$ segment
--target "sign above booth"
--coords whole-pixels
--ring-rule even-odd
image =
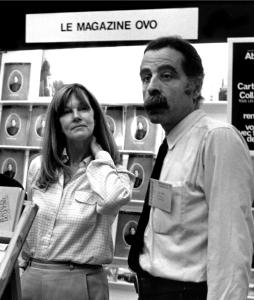
[[[253,76],[254,68],[254,37],[248,38],[228,38],[229,56],[229,85],[228,83],[229,90],[228,115],[228,119],[241,133],[248,145],[251,155],[254,155],[254,80]]]
[[[26,43],[46,43],[69,42],[84,42],[107,41],[133,41],[150,40],[160,36],[171,35],[179,35],[186,39],[194,40],[198,38],[198,8],[176,8],[172,9],[158,9],[136,10],[106,11],[80,12],[56,13],[26,14]]]

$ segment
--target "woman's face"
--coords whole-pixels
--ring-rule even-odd
[[[66,137],[67,141],[72,142],[81,142],[85,141],[90,138],[93,134],[95,125],[94,116],[94,112],[91,106],[87,97],[85,102],[79,100],[76,96],[72,94],[65,107],[64,111],[59,120],[64,134]]]

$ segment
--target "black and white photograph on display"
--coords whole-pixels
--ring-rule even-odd
[[[156,152],[158,143],[161,138],[161,131],[159,131],[159,126],[156,124],[152,124],[148,118],[144,109],[142,106],[127,106],[126,123],[125,135],[124,150],[135,150]]]
[[[20,182],[22,185],[24,173],[23,175],[24,163],[24,161],[25,155],[23,150],[1,149],[0,152],[0,172],[11,178],[13,178]]]
[[[119,149],[123,149],[123,130],[124,126],[123,111],[123,106],[108,106],[105,108],[106,118],[107,122],[110,129],[116,142],[117,146]]]
[[[141,187],[144,182],[144,176],[145,172],[142,165],[139,163],[133,163],[130,168],[130,172],[131,172],[135,175],[135,179],[133,188],[136,189]]]
[[[47,106],[34,106],[33,109],[32,113],[30,126],[29,131],[29,138],[28,145],[31,146],[41,146],[42,141],[44,136],[44,132],[46,123],[46,114]]]
[[[128,170],[134,174],[135,175],[135,179],[132,194],[132,198],[136,200],[144,200],[145,198],[146,191],[148,186],[149,179],[152,169],[153,165],[153,161],[154,159],[152,155],[132,154],[129,155],[128,164]]]
[[[27,146],[27,134],[29,118],[29,111],[28,106],[11,106],[3,106],[2,114],[1,118],[0,137],[0,145],[14,145]]]
[[[28,98],[29,89],[30,73],[31,63],[6,63],[5,62],[3,71],[4,73],[3,77],[2,90],[2,100],[27,100]]]
[[[12,158],[7,158],[3,163],[2,169],[2,173],[12,179],[13,178],[15,177],[17,169],[17,165],[16,161]]]
[[[127,258],[130,247],[133,241],[133,238],[136,232],[138,221],[140,216],[140,212],[124,211],[120,211],[118,217],[117,230],[116,235],[116,239],[115,256],[121,258]]]

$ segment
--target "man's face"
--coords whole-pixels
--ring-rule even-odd
[[[152,123],[157,123],[161,124],[165,131],[168,132],[180,121],[187,115],[194,110],[193,95],[194,89],[194,85],[184,72],[182,67],[183,55],[178,51],[169,47],[154,51],[147,51],[144,55],[141,65],[140,71],[140,75],[142,82],[144,106],[149,117]]]

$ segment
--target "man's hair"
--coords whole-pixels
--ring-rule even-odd
[[[120,162],[119,152],[112,135],[107,124],[105,114],[97,100],[90,91],[80,84],[75,83],[73,84],[67,84],[61,87],[55,94],[48,108],[47,113],[45,130],[42,148],[42,162],[41,169],[37,184],[42,188],[46,188],[58,180],[59,171],[63,170],[68,174],[70,174],[70,170],[68,166],[64,164],[62,158],[63,152],[66,147],[66,138],[62,130],[60,122],[60,118],[68,101],[72,95],[75,95],[78,100],[86,103],[87,99],[94,112],[95,127],[93,134],[103,150],[109,152],[115,164]]]
[[[186,75],[190,78],[199,78],[199,80],[203,81],[204,73],[201,57],[199,55],[197,51],[189,42],[178,36],[169,36],[167,37],[161,37],[153,40],[149,42],[144,51],[145,54],[148,51],[154,51],[159,50],[163,48],[171,48],[176,50],[182,53],[184,59],[182,63],[182,67]],[[198,102],[202,99],[201,95],[195,100]]]

